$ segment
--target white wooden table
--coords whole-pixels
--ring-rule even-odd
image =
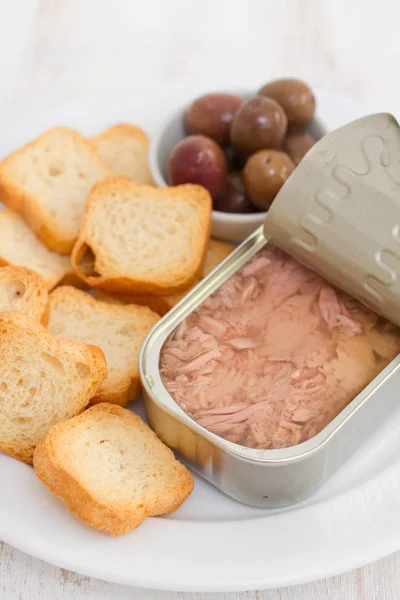
[[[95,97],[103,91],[128,85],[142,85],[157,80],[232,80],[238,85],[261,83],[270,76],[297,75],[315,85],[369,102],[381,109],[400,114],[400,37],[399,33],[400,7],[398,0],[246,0],[0,0],[0,125],[27,118],[30,111],[90,96]],[[76,600],[124,600],[128,598],[144,600],[217,600],[329,600],[339,598],[362,600],[394,600],[400,597],[400,552],[370,566],[329,580],[286,589],[235,594],[172,594],[128,588],[82,577],[34,559],[0,542],[0,600]]]

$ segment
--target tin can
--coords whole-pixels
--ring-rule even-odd
[[[139,366],[143,386],[145,409],[151,426],[164,442],[176,452],[191,468],[232,498],[249,505],[267,508],[275,508],[291,505],[309,496],[330,476],[370,437],[379,424],[393,412],[397,405],[400,386],[400,354],[321,431],[310,439],[295,446],[274,450],[248,448],[221,438],[199,425],[177,405],[164,386],[159,372],[160,354],[164,344],[183,320],[270,241],[268,221],[248,238],[206,278],[202,281],[154,327],[145,340],[140,353]],[[312,259],[306,259],[297,252],[291,254],[302,262],[311,262],[314,269],[325,274],[324,265],[334,265],[334,284],[344,289],[394,322],[393,312],[400,303],[397,294],[397,273],[393,264],[391,273],[396,285],[380,284],[380,300],[365,287],[365,272],[373,268],[366,260],[373,260],[376,254],[364,251],[365,261],[358,256],[356,277],[349,282],[348,269],[344,270],[342,287],[340,270],[331,251],[325,247],[317,259],[314,244],[314,249],[306,248]],[[385,115],[374,115],[367,124],[347,126],[351,140],[358,144],[357,134],[381,139],[380,143],[385,150],[385,135],[400,142],[397,123],[392,117]],[[302,221],[296,220],[286,212],[286,227],[283,231],[283,248],[291,253],[291,228],[297,228]],[[387,227],[383,226],[381,216],[379,232],[381,236],[371,235],[372,243],[380,247],[393,247],[393,235],[388,242],[384,238]],[[319,141],[332,150],[332,140],[348,145],[342,128]],[[279,229],[279,194],[274,203],[273,220],[270,230]],[[288,188],[284,186],[283,209],[287,206]],[[309,169],[312,156],[304,162],[303,169]],[[348,226],[345,231],[350,238],[354,229]],[[393,169],[389,156],[382,159]],[[290,185],[296,187],[296,178],[289,178]],[[352,216],[358,227],[357,213],[353,211]],[[330,230],[334,229],[334,222],[328,219]],[[354,237],[343,242],[354,245]],[[340,156],[340,143],[336,143],[336,149]],[[379,172],[380,181],[385,182],[385,177]],[[337,170],[338,161],[334,160],[333,168]],[[390,301],[385,304],[385,290]],[[313,151],[320,158],[318,147]],[[340,231],[336,230],[333,235],[339,236]],[[357,197],[357,190],[353,189],[353,195]],[[298,206],[296,212],[304,213]],[[274,244],[279,245],[279,240],[274,239]],[[359,192],[365,193],[365,185]],[[382,194],[377,186],[376,193]],[[337,252],[343,252],[342,245]]]

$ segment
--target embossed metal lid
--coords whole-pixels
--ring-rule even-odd
[[[400,327],[400,127],[391,114],[376,114],[355,121],[327,135],[314,145],[279,192],[268,213],[264,228],[265,236],[296,259]]]

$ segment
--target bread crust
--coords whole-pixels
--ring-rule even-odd
[[[104,302],[111,304],[123,305],[128,304],[137,304],[143,306],[147,306],[152,310],[161,316],[164,316],[172,307],[170,301],[170,296],[135,295],[133,296],[118,296],[102,293],[104,292],[94,292],[95,297]]]
[[[73,249],[71,259],[76,273],[88,286],[100,291],[111,294],[130,295],[165,295],[183,291],[200,278],[204,264],[211,227],[211,217],[212,205],[211,198],[207,191],[200,186],[188,184],[169,188],[156,188],[152,186],[135,184],[123,177],[111,177],[98,183],[93,187],[88,199],[78,239]],[[117,202],[116,195],[121,192],[131,194],[133,201],[140,197],[145,201],[146,196],[176,198],[182,201],[182,196],[189,202],[195,203],[199,211],[197,239],[193,240],[195,246],[191,259],[191,266],[184,275],[177,266],[168,281],[155,278],[153,280],[136,278],[134,274],[127,276],[121,271],[116,271],[114,267],[107,266],[107,274],[97,263],[96,253],[102,253],[101,244],[96,244],[91,231],[96,218],[96,204],[106,198],[107,205],[113,210],[112,204]],[[103,257],[103,262],[107,261],[107,257]]]
[[[0,163],[0,195],[2,202],[22,215],[31,228],[46,247],[61,254],[69,255],[76,240],[65,233],[55,222],[43,208],[40,203],[40,198],[30,192],[20,184],[14,181],[8,174],[8,167],[14,163],[19,157],[24,155],[51,135],[55,133],[69,134],[77,143],[85,145],[91,156],[91,158],[104,168],[106,174],[111,174],[112,172],[96,153],[93,145],[74,129],[66,127],[56,127],[51,129],[11,154]]]
[[[147,135],[143,129],[138,126],[128,123],[118,123],[111,126],[106,129],[99,134],[91,138],[92,142],[96,142],[105,138],[111,137],[115,134],[129,134],[139,139],[145,145],[149,146],[149,140]]]
[[[120,536],[138,527],[146,517],[168,514],[178,509],[193,489],[193,478],[188,470],[176,460],[171,450],[167,449],[152,430],[135,414],[118,406],[104,403],[92,407],[79,416],[68,421],[55,425],[38,445],[34,455],[34,466],[37,476],[55,495],[59,497],[78,518],[95,528],[114,536]],[[137,504],[133,497],[131,503],[124,503],[100,501],[92,491],[84,487],[68,469],[68,465],[64,464],[55,447],[58,439],[66,432],[82,424],[86,424],[94,427],[97,418],[107,420],[111,415],[125,421],[134,427],[146,432],[149,439],[149,444],[161,444],[163,451],[162,461],[174,461],[178,473],[173,484],[164,490],[162,497],[156,497],[149,505]],[[98,468],[103,468],[103,464],[99,464]]]

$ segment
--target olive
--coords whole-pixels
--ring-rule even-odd
[[[289,176],[296,167],[290,157],[286,153],[276,150],[261,150],[249,158],[246,163],[243,173],[243,177],[246,194],[253,204],[263,210],[267,210],[277,194]]]
[[[230,139],[230,128],[233,117],[239,107],[243,101],[239,96],[229,94],[215,93],[211,93],[200,97],[193,101],[185,113],[185,125],[189,134],[201,134],[209,137],[224,147],[229,145]]]
[[[232,121],[231,134],[231,142],[234,149],[240,154],[249,155],[261,149],[270,148],[279,148],[283,141],[287,128],[287,118],[283,110],[279,104],[272,99],[266,98],[262,96],[256,96],[243,103],[237,111]]]
[[[232,172],[227,176],[224,188],[219,198],[214,203],[214,209],[219,211],[231,213],[239,213],[243,214],[257,211],[256,207],[249,201],[245,194],[242,177],[240,172]]]
[[[294,79],[280,79],[271,82],[263,86],[258,93],[259,95],[273,99],[281,105],[287,116],[289,124],[302,126],[307,124],[313,119],[315,111],[316,103],[315,98],[310,88],[304,82]]]
[[[241,155],[236,152],[231,146],[224,149],[228,162],[228,167],[230,171],[238,171],[242,170],[246,161],[246,156]]]
[[[228,170],[227,159],[223,151],[218,144],[206,136],[198,135],[193,135],[185,138],[176,144],[170,155],[168,167],[170,183],[173,185],[177,185],[185,183],[193,183],[201,185],[208,190],[212,197],[215,198],[219,195],[223,188]]]
[[[283,149],[289,156],[293,161],[295,165],[298,165],[305,155],[309,150],[316,142],[315,138],[307,132],[303,131],[297,131],[299,132],[288,133],[288,134],[284,142]]]

